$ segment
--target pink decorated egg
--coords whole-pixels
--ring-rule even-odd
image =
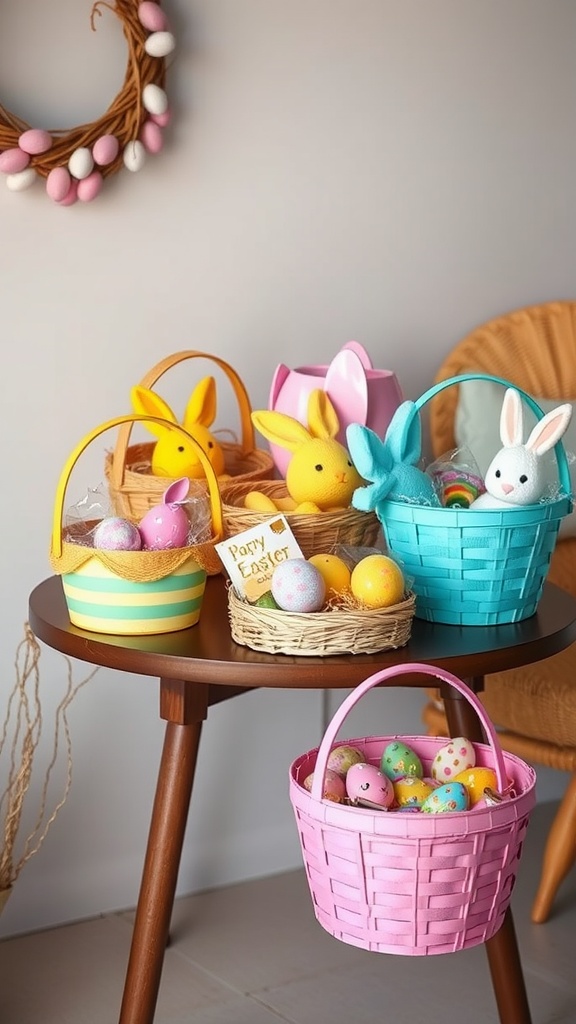
[[[316,612],[320,610],[324,604],[326,589],[323,576],[315,565],[303,558],[293,558],[281,563],[274,569],[271,580],[271,588],[272,594],[279,608],[285,611],[300,613]]]
[[[350,766],[346,776],[345,783],[347,796],[354,802],[362,806],[384,808],[390,807],[394,800],[394,789],[391,781],[373,764],[359,762]]]
[[[433,760],[431,768],[431,776],[443,784],[451,780],[464,771],[475,766],[476,760],[475,750],[472,743],[464,737],[455,737],[440,747]]]
[[[64,167],[56,167],[50,171],[46,180],[46,191],[49,198],[58,203],[62,202],[66,197],[69,191],[71,183],[71,178],[68,170]]]
[[[346,790],[344,782],[342,778],[330,769],[326,769],[324,778],[323,799],[339,803],[344,801],[346,794]],[[306,790],[311,791],[314,778],[314,773],[312,773],[305,778],[303,785]]]
[[[85,203],[90,202],[100,194],[103,183],[103,179],[102,174],[98,171],[94,171],[89,175],[78,182],[77,191],[78,200]]]
[[[31,155],[37,155],[48,151],[52,146],[52,137],[48,132],[40,129],[29,129],[20,136],[18,142],[19,148]]]
[[[190,531],[190,522],[188,516],[181,503],[186,500],[190,486],[189,478],[185,477],[176,480],[168,487],[163,496],[164,502],[150,509],[139,523],[139,529],[142,540],[142,546],[149,550],[162,550],[183,547],[187,545]]]
[[[119,141],[113,134],[107,134],[100,137],[94,144],[92,148],[92,154],[95,163],[100,166],[106,166],[112,163],[118,155],[119,149]]]
[[[0,154],[0,172],[8,174],[13,174],[18,173],[28,167],[30,160],[30,155],[19,148],[12,148],[6,150]]]
[[[137,527],[127,520],[121,517],[111,516],[103,519],[94,530],[93,541],[94,548],[105,550],[133,551],[141,549],[141,538]]]
[[[138,18],[143,27],[150,32],[157,32],[166,29],[168,22],[165,14],[158,4],[149,0],[143,0],[138,7]]]

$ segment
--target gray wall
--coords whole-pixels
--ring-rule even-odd
[[[27,614],[27,593],[50,571],[47,555],[53,497],[60,469],[71,448],[92,426],[127,409],[129,387],[163,356],[183,347],[202,347],[229,360],[244,376],[255,409],[264,406],[276,362],[328,361],[350,337],[362,341],[378,366],[394,368],[409,398],[422,393],[445,354],[465,332],[491,316],[531,302],[573,296],[576,235],[573,170],[576,165],[576,6],[569,0],[290,0],[166,0],[179,47],[168,78],[175,115],[165,150],[139,174],[119,173],[93,205],[57,209],[39,187],[15,196],[0,185],[2,322],[0,413],[4,443],[3,476],[0,689],[3,706],[14,681],[14,654]],[[75,776],[69,800],[43,848],[24,869],[0,922],[6,935],[135,903],[162,735],[156,682],[102,670],[77,697],[70,711]],[[205,730],[179,892],[295,867],[301,861],[286,789],[290,759],[319,741],[323,704],[319,693],[260,692],[215,709]],[[118,23],[106,9],[94,34],[88,27],[90,5],[61,0],[29,15],[28,4],[10,4],[1,16],[0,91],[4,105],[36,124],[64,126],[98,118],[121,85],[126,57]],[[46,729],[28,802],[29,816],[35,811],[50,748],[53,712],[66,678],[63,657],[44,647],[41,664]],[[386,696],[381,731],[420,731],[421,694],[399,690]],[[104,451],[113,439],[101,439],[81,462],[70,498],[101,482]],[[180,409],[190,389],[191,373],[165,379],[164,395]],[[222,387],[218,425],[236,426],[234,402]],[[562,778],[542,772],[540,796],[560,793]],[[374,730],[374,714],[367,711],[350,728]],[[87,666],[74,664],[74,677],[81,679]]]

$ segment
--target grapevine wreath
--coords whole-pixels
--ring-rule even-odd
[[[4,174],[7,187],[14,192],[24,191],[40,178],[44,179],[47,195],[60,206],[69,206],[77,201],[90,202],[100,193],[104,179],[124,167],[137,172],[145,163],[147,154],[159,153],[163,145],[163,130],[171,118],[165,89],[166,57],[173,51],[175,43],[164,12],[156,0],[99,0],[92,7],[90,22],[92,30],[96,31],[96,16],[101,16],[103,7],[109,9],[120,19],[128,46],[128,61],[122,88],[100,120],[67,130],[46,130],[34,128],[0,105],[0,171]]]

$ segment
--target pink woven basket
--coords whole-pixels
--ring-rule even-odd
[[[316,918],[325,930],[342,941],[370,951],[416,956],[453,952],[485,942],[499,930],[509,905],[529,816],[535,804],[535,773],[527,763],[501,749],[495,730],[478,698],[459,678],[445,671],[417,662],[380,671],[366,679],[344,700],[329,725],[319,747],[297,758],[290,767],[290,798],[295,813],[305,867]],[[508,795],[498,805],[455,813],[428,814],[405,811],[375,811],[321,799],[325,770],[338,730],[349,712],[367,691],[379,685],[393,685],[398,676],[419,673],[455,687],[474,707],[490,742],[474,744],[477,765],[495,769],[499,791]],[[422,736],[383,736],[340,740],[361,749],[368,761],[379,766],[381,754],[390,741],[400,738],[418,753],[427,774],[437,750],[447,742],[446,738]],[[315,773],[311,793],[302,784],[311,771]]]

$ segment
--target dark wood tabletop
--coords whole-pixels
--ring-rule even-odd
[[[89,632],[70,625],[60,577],[53,576],[40,583],[31,593],[29,603],[29,621],[34,634],[49,646],[79,660],[132,673],[227,686],[289,688],[348,688],[356,685],[372,672],[409,661],[438,665],[465,679],[531,663],[552,656],[576,641],[576,600],[563,590],[547,582],[536,614],[518,623],[487,627],[443,625],[415,619],[409,643],[402,648],[373,655],[351,655],[332,657],[268,655],[237,644],[231,639],[227,610],[226,581],[222,576],[208,578],[200,620],[197,625],[177,632],[137,637],[116,636]],[[422,677],[416,677],[412,685],[422,685]],[[411,684],[407,677],[402,685]]]

